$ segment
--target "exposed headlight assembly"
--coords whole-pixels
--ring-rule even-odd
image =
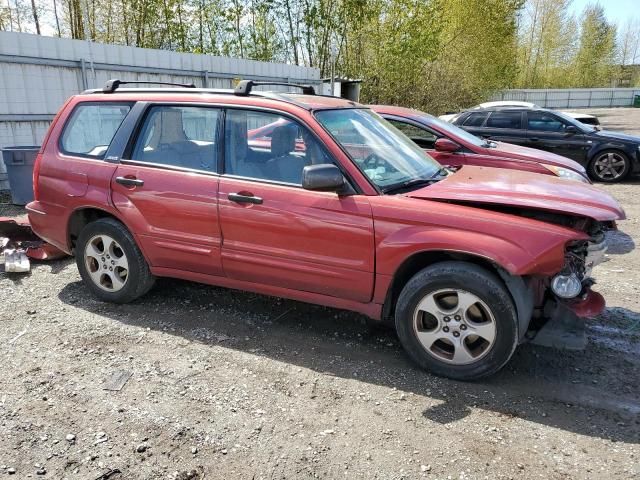
[[[601,263],[603,260],[607,249],[606,238],[603,231],[599,228],[597,231],[593,232],[589,241],[582,241],[574,242],[568,246],[565,255],[565,264],[561,272],[560,272],[551,279],[551,289],[555,295],[563,299],[571,299],[580,295],[585,287],[588,287],[595,282],[590,278],[593,267]]]
[[[582,283],[575,273],[568,274],[559,274],[554,277],[551,283],[551,290],[559,297],[565,299],[569,299],[577,297],[582,292]]]
[[[585,183],[590,183],[588,179],[583,175],[579,173],[572,170],[566,168],[553,165],[544,164],[542,165],[555,175],[559,177],[571,180],[578,181]]]

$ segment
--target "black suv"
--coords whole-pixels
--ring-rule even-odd
[[[615,132],[600,131],[559,112],[540,108],[510,107],[496,107],[465,112],[454,119],[453,123],[476,135],[490,140],[501,141],[548,151],[570,158],[584,165],[592,179],[604,182],[613,182],[620,181],[630,173],[640,173],[640,138]]]

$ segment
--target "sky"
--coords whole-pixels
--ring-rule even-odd
[[[630,17],[640,18],[640,0],[600,0],[599,3],[604,7],[608,20],[618,24],[622,24]],[[570,11],[579,17],[586,5],[594,1],[595,0],[573,0]]]

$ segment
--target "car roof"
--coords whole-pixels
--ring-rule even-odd
[[[471,108],[476,109],[487,109],[495,107],[515,107],[536,108],[540,108],[539,106],[533,103],[529,102],[510,100],[504,100],[502,101],[485,102]]]
[[[80,96],[87,96],[89,100],[113,100],[132,101],[145,100],[149,101],[188,102],[222,103],[229,104],[264,106],[273,106],[279,103],[294,105],[307,110],[365,107],[350,100],[331,96],[276,92],[270,91],[253,91],[248,95],[238,95],[231,89],[181,88],[119,88],[113,92],[106,93],[101,89],[93,89],[84,91]]]
[[[533,112],[537,111],[544,112],[557,113],[557,111],[540,107],[533,108],[520,106],[495,106],[493,107],[484,108],[478,109],[473,109],[467,110],[461,113],[479,113],[501,111],[522,111]]]
[[[419,110],[405,107],[394,106],[384,105],[366,105],[366,107],[370,108],[376,112],[382,114],[395,115],[405,117],[418,117],[431,116],[426,113]]]

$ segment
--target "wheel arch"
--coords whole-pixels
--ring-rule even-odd
[[[400,293],[409,280],[421,270],[436,263],[447,261],[457,261],[470,263],[480,267],[496,275],[503,283],[510,295],[516,308],[518,319],[519,338],[522,339],[528,328],[534,308],[534,295],[525,278],[521,276],[513,275],[489,258],[466,252],[446,250],[428,250],[414,253],[404,260],[397,269],[387,290],[382,310],[382,320],[385,324],[394,325],[395,308]]]
[[[122,223],[131,233],[131,230],[122,219],[111,211],[93,206],[84,206],[74,210],[69,217],[67,225],[67,243],[71,252],[74,252],[77,240],[83,228],[88,224],[96,220],[103,218],[112,218]]]

